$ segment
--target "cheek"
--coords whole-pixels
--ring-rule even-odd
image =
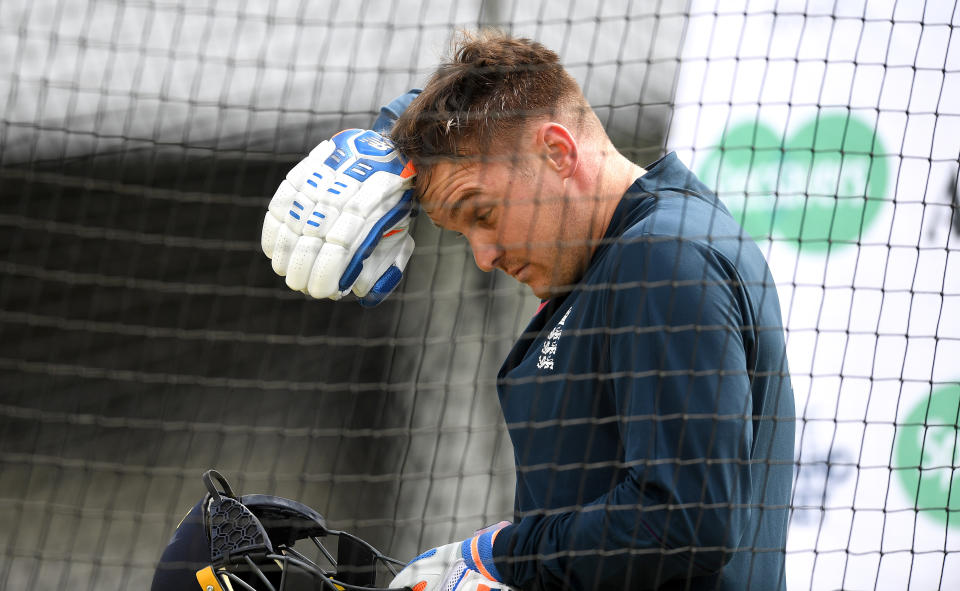
[[[554,211],[544,203],[540,204],[530,201],[518,202],[504,208],[498,226],[498,231],[501,242],[508,250],[540,251],[546,249],[554,250],[561,236],[561,228],[563,221],[558,212]]]

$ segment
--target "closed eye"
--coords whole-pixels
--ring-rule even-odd
[[[487,224],[491,223],[492,219],[493,219],[494,209],[493,207],[483,207],[474,211],[473,218],[476,223]]]

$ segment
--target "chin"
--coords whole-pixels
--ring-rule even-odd
[[[535,296],[542,300],[546,300],[558,296],[563,295],[572,291],[572,286],[564,285],[559,286],[549,285],[530,285],[529,287]]]
[[[571,278],[556,276],[546,279],[542,273],[538,273],[535,275],[527,277],[528,281],[523,282],[532,291],[534,295],[542,300],[546,300],[555,297],[567,294],[575,288],[580,277],[579,274]]]
[[[550,292],[545,290],[532,287],[530,288],[532,292],[538,299],[542,300],[546,300],[552,297]]]

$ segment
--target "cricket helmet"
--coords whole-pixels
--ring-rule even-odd
[[[317,589],[348,590],[358,587],[375,587],[378,570],[392,577],[404,563],[385,556],[366,542],[351,534],[328,528],[322,515],[302,503],[281,497],[257,494],[239,496],[234,493],[226,479],[216,470],[209,470],[201,477],[208,492],[187,514],[178,526],[159,561],[151,587],[151,591],[183,591],[193,589],[208,591],[312,591]],[[302,540],[314,544],[320,553],[322,561],[312,559],[294,548],[294,544]],[[336,538],[336,559],[323,543]]]

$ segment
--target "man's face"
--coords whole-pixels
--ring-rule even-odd
[[[499,269],[525,284],[540,298],[548,298],[563,292],[580,279],[592,250],[589,240],[590,215],[566,196],[562,177],[533,157],[526,157],[527,163],[508,160],[459,162],[440,162],[433,167],[428,185],[421,196],[423,209],[437,226],[463,234],[469,242],[478,267],[484,271]]]

